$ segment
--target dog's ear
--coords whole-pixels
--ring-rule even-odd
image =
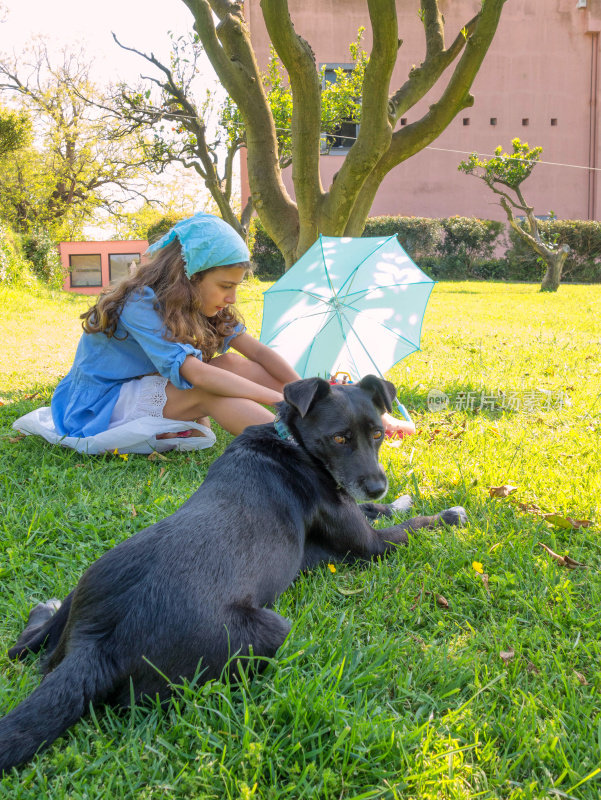
[[[370,394],[374,403],[379,410],[390,412],[392,409],[392,402],[396,396],[396,388],[392,383],[384,379],[379,378],[373,375],[368,375],[359,382],[358,386],[365,391]]]
[[[326,396],[332,391],[328,382],[320,378],[315,377],[296,381],[292,383],[285,385],[283,391],[284,398],[289,405],[296,409],[301,417],[304,417],[312,405]]]

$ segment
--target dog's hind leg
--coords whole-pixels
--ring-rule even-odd
[[[44,603],[40,603],[31,610],[27,624],[14,646],[7,651],[9,658],[22,660],[29,653],[37,653],[45,643],[48,651],[53,650],[58,642],[68,618],[72,597],[72,593],[65,598],[62,604],[55,598]]]
[[[29,760],[43,746],[49,745],[88,710],[89,704],[101,701],[106,697],[114,682],[114,673],[113,659],[104,657],[102,651],[93,646],[81,646],[74,649],[57,668],[44,679],[33,693],[0,720],[0,776],[11,768]]]
[[[288,635],[291,625],[289,621],[270,609],[235,605],[228,630],[230,656],[236,656],[230,666],[230,673],[235,676],[235,662],[238,657],[245,658],[251,655],[258,660],[253,666],[254,670],[262,671],[268,663],[262,659],[269,659],[273,657]]]

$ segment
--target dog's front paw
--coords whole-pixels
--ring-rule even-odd
[[[391,517],[392,513],[387,505],[376,503],[366,502],[359,505],[362,512],[369,521],[374,521],[382,516],[387,517]]]
[[[441,521],[449,525],[458,526],[466,525],[468,520],[467,514],[464,508],[460,506],[456,506],[442,511],[440,517]]]
[[[410,510],[412,506],[413,502],[411,497],[409,494],[397,497],[390,505],[390,509],[395,512],[400,513],[404,513]]]

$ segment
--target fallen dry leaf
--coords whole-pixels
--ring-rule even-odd
[[[433,594],[436,600],[436,603],[441,607],[445,608],[449,608],[449,604],[447,600],[444,596],[434,593]]]
[[[490,595],[489,584],[489,575],[486,573],[476,573],[480,579],[481,579],[488,594]]]
[[[159,479],[164,475],[166,471],[165,467],[161,467],[159,474]]]
[[[506,663],[510,662],[515,656],[515,650],[511,649],[507,651],[501,651],[499,654],[500,658]]]
[[[532,673],[536,675],[540,675],[541,674],[539,669],[530,661],[528,661],[527,664],[527,671]]]
[[[508,485],[504,485],[496,487],[489,487],[489,494],[491,498],[495,497],[502,498],[508,497],[516,491],[517,491],[517,487],[515,487]]]
[[[152,453],[148,455],[147,459],[150,461],[154,461],[159,460],[168,461],[168,459],[163,455],[157,451],[153,451]]]
[[[8,440],[9,443],[17,443],[21,441],[26,438],[24,434],[23,434],[18,435],[13,437],[9,437]]]
[[[554,526],[567,529],[576,528],[583,528],[590,527],[593,523],[589,520],[580,520],[572,518],[568,516],[565,517],[553,512],[551,513],[543,513],[542,515],[545,520]]]
[[[574,669],[574,674],[578,680],[582,685],[587,686],[588,682],[585,676],[581,673],[575,670]]]
[[[132,503],[131,509],[132,507],[132,517],[136,517],[137,516],[137,512],[134,505]]]
[[[414,611],[417,607],[421,602],[422,595],[422,591],[420,589],[420,591],[414,598],[415,603],[411,606],[410,611]]]
[[[517,503],[518,507],[521,511],[526,512],[538,513],[542,513],[542,509],[537,505],[533,503]]]
[[[30,400],[34,399],[38,396],[40,392],[38,391],[34,393],[29,395],[26,395],[22,398],[25,400]]]
[[[550,555],[552,559],[556,561],[557,563],[570,569],[575,569],[579,567],[585,568],[587,565],[576,561],[569,556],[562,556],[558,554],[553,551],[546,545],[540,542],[538,544]]]

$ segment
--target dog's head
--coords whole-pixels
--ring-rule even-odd
[[[386,411],[390,411],[396,392],[394,384],[369,374],[357,384],[332,386],[321,378],[311,378],[294,382],[284,387],[284,397],[290,408],[286,420],[309,453],[321,462],[337,483],[358,501],[378,499],[387,491],[387,481],[384,471],[378,462],[378,452],[384,438],[384,427],[380,416]]]

